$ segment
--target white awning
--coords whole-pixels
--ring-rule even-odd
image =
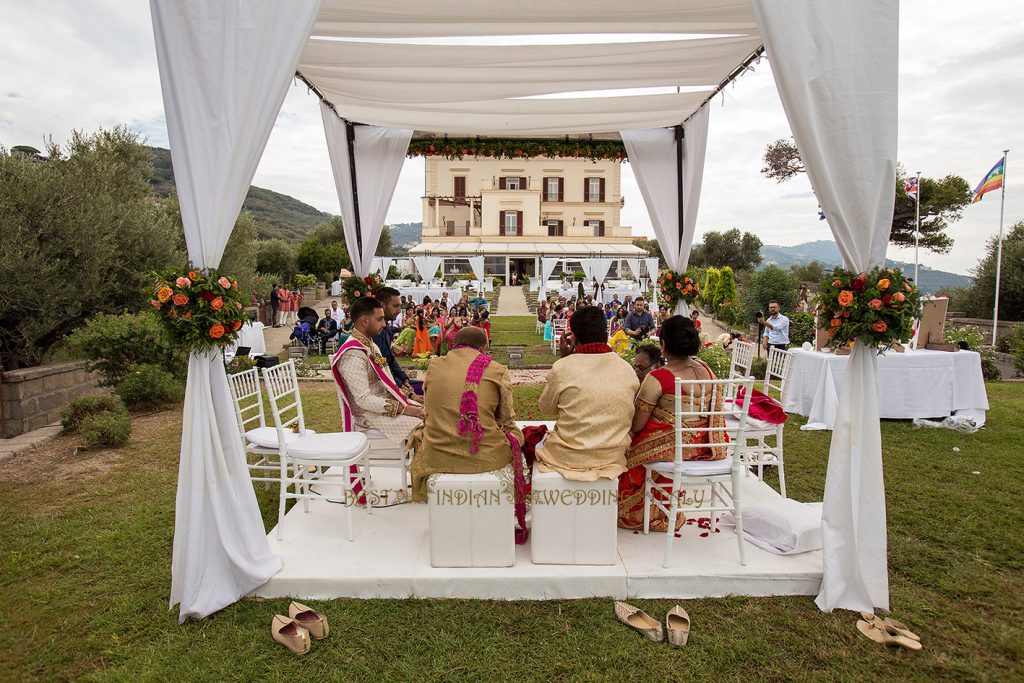
[[[582,257],[633,258],[647,256],[648,252],[634,244],[593,242],[582,243],[526,242],[502,242],[496,243],[474,242],[423,242],[410,249],[410,255],[459,256],[483,255],[488,256],[521,256],[530,257],[543,255],[550,257]]]
[[[642,4],[605,0],[589,1],[581,13],[578,3],[552,3],[547,0],[481,0],[477,2],[401,0],[372,4],[350,0],[325,0],[297,68],[344,117],[352,122],[453,134],[470,131],[478,135],[563,135],[567,133],[598,133],[676,125],[693,113],[717,86],[762,44],[749,2],[734,0],[646,0]],[[553,33],[576,35],[557,44],[535,36]],[[661,94],[636,94],[637,88],[665,88]],[[529,40],[505,39],[496,36],[532,36]]]

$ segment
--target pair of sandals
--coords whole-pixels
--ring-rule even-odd
[[[319,640],[326,638],[329,633],[329,626],[326,615],[297,602],[292,602],[289,607],[289,616],[275,615],[272,620],[271,630],[273,640],[281,644],[294,654],[305,655],[311,650],[311,638]]]
[[[877,643],[892,647],[900,647],[910,651],[920,651],[923,647],[920,641],[920,637],[900,622],[890,618],[881,618],[870,612],[860,612],[861,619],[857,621],[857,628],[864,636]]]
[[[662,642],[665,638],[666,633],[669,644],[676,647],[682,647],[687,644],[691,623],[690,617],[684,609],[677,604],[666,614],[664,630],[661,623],[656,620],[645,612],[624,602],[616,601],[614,605],[615,616],[622,623],[632,628],[654,642]]]

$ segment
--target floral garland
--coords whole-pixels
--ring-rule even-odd
[[[700,292],[699,285],[687,275],[664,270],[658,278],[658,284],[660,289],[662,300],[668,304],[670,308],[674,308],[680,301],[684,301],[688,304],[693,304],[698,297]]]
[[[458,139],[435,138],[414,140],[409,144],[407,157],[432,156],[442,156],[450,160],[461,160],[465,157],[514,159],[518,158],[547,157],[552,158],[565,157],[587,159],[592,161],[607,160],[622,162],[628,160],[625,148],[621,141],[547,140],[488,139],[462,138]]]
[[[838,267],[821,282],[818,296],[819,306],[819,327],[828,330],[830,347],[841,348],[857,340],[868,346],[882,350],[890,348],[897,343],[908,341],[912,334],[913,322],[920,310],[920,292],[898,269],[876,268],[867,273],[855,273]]]
[[[375,273],[365,277],[353,276],[346,278],[341,281],[341,288],[343,293],[350,304],[355,302],[359,298],[367,296],[374,296],[378,290],[384,287],[384,283],[379,274]]]
[[[191,351],[200,351],[228,346],[236,340],[245,318],[244,314],[245,298],[235,279],[221,275],[213,269],[193,269],[186,272],[174,270],[156,273],[153,294],[150,304],[173,340]]]

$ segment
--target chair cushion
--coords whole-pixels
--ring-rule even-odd
[[[364,433],[357,432],[341,432],[337,433],[314,434],[303,436],[289,444],[288,450],[289,456],[298,459],[327,460],[347,459],[358,455],[368,447],[368,441]]]
[[[746,423],[746,431],[748,434],[753,431],[761,431],[775,433],[780,425],[748,416]],[[726,417],[726,428],[735,431],[739,426],[739,420],[730,415]]]
[[[245,437],[249,443],[265,448],[278,448],[277,430],[273,427],[259,427],[246,432]],[[285,429],[285,440],[289,445],[303,435]],[[315,430],[307,429],[305,434],[309,435],[316,434]]]
[[[713,476],[730,474],[732,466],[732,456],[716,460],[705,460],[683,461],[683,476]],[[671,462],[658,462],[647,465],[647,467],[664,475],[671,476],[675,463]]]

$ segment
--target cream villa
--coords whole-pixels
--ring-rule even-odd
[[[484,255],[486,275],[507,278],[512,273],[533,277],[540,272],[540,257],[585,258],[643,258],[648,253],[632,244],[631,227],[620,225],[620,214],[623,204],[620,185],[621,169],[617,161],[537,157],[522,159],[467,158],[450,160],[442,156],[426,156],[422,243],[410,249],[411,256],[467,257]]]

